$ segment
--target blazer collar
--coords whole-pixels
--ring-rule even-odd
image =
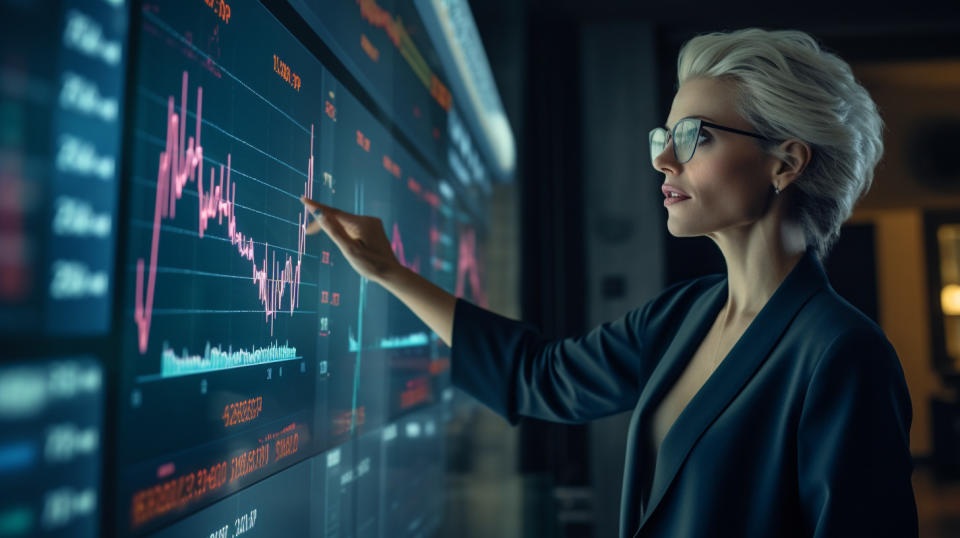
[[[704,432],[740,391],[763,362],[797,313],[816,291],[830,285],[826,273],[810,247],[747,328],[728,355],[684,409],[662,442],[654,476],[637,531],[648,521],[667,491],[692,448]],[[639,398],[634,420],[639,425],[649,424],[651,413],[677,379],[712,325],[727,297],[727,279],[723,278],[694,303],[668,348],[652,373]],[[646,442],[648,438],[645,427],[638,436]],[[637,510],[635,506],[622,506],[621,510]],[[629,523],[630,518],[622,519],[622,523]],[[648,452],[646,444],[640,450]]]

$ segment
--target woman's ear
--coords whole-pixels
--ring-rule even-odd
[[[772,183],[775,187],[782,191],[791,183],[801,175],[809,163],[812,157],[812,150],[808,144],[798,139],[793,138],[787,140],[780,144],[778,148],[782,153],[783,158],[777,159],[773,172]]]

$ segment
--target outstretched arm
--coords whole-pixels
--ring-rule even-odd
[[[451,347],[451,376],[454,383],[515,425],[520,415],[560,422],[581,422],[632,408],[642,385],[652,367],[645,353],[641,335],[650,306],[636,310],[615,321],[607,323],[579,337],[545,341],[533,327],[498,315],[457,298],[406,268],[395,257],[380,219],[352,214],[303,198],[303,202],[318,219],[308,227],[308,234],[322,230],[331,237],[353,268],[362,275],[382,285],[404,303]]]

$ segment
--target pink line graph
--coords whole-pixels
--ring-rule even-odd
[[[153,308],[161,225],[164,219],[174,220],[176,213],[176,204],[182,197],[187,182],[197,182],[199,210],[198,235],[202,239],[211,221],[216,219],[219,226],[226,222],[227,235],[241,257],[251,262],[252,277],[272,336],[275,317],[281,309],[285,292],[289,289],[288,308],[291,316],[299,302],[301,263],[305,247],[307,218],[303,212],[298,214],[298,241],[296,261],[288,254],[285,261],[277,259],[277,252],[265,244],[261,266],[257,265],[254,240],[238,230],[235,212],[236,184],[231,182],[231,154],[227,155],[227,166],[220,165],[218,183],[214,166],[210,167],[210,181],[205,193],[203,183],[203,148],[201,140],[202,87],[197,87],[196,135],[186,138],[188,73],[184,70],[179,115],[175,112],[173,95],[168,98],[166,145],[159,157],[156,198],[146,295],[144,297],[144,258],[137,259],[136,269],[136,296],[134,318],[138,331],[139,351],[144,354],[147,349]],[[304,196],[312,197],[314,170],[313,141],[313,127],[311,124],[310,153]]]
[[[393,226],[391,243],[391,247],[401,264],[419,274],[420,261],[418,256],[411,262],[407,262],[405,257],[403,241],[399,229],[398,223],[395,222]]]
[[[487,307],[487,299],[480,282],[480,267],[476,255],[476,242],[475,233],[472,228],[468,228],[460,235],[457,277],[455,292],[456,297],[463,297],[466,277],[469,277],[472,295],[473,299],[481,306]]]

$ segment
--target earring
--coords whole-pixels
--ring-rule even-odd
[[[781,190],[777,187],[775,185],[775,192],[777,195],[781,193]]]

